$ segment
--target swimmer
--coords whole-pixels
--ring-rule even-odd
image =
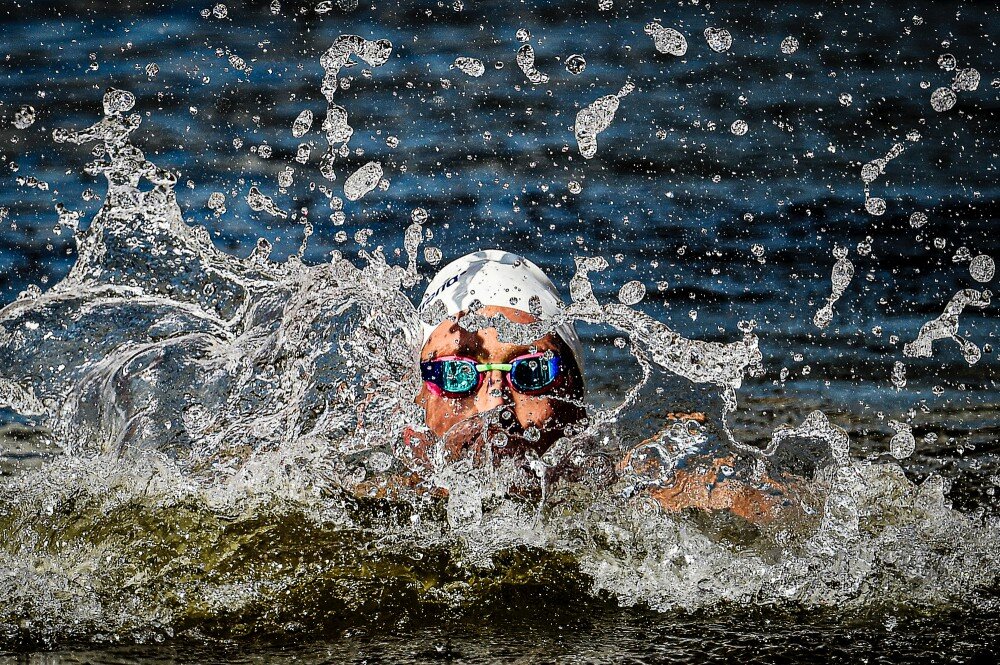
[[[561,438],[580,432],[586,418],[583,349],[572,322],[559,321],[550,332],[540,326],[540,320],[557,318],[563,306],[556,287],[538,266],[523,257],[496,249],[472,253],[444,266],[430,284],[417,310],[426,318],[432,312],[446,317],[436,325],[425,324],[419,371],[423,383],[415,402],[424,409],[429,436],[409,430],[405,436],[408,455],[417,468],[431,469],[434,455],[439,463],[469,458],[474,465],[495,464],[506,458],[523,459],[530,452],[541,455]],[[664,511],[675,512],[690,508],[711,511],[727,511],[755,522],[767,522],[783,502],[781,486],[767,478],[751,485],[730,475],[731,458],[721,457],[684,465],[668,475],[672,482],[641,484],[641,492]],[[663,432],[631,450],[617,465],[616,474],[658,476],[648,468],[657,463],[647,446]],[[701,413],[667,414],[668,426],[697,427],[706,420]],[[409,486],[419,486],[424,480],[420,471],[411,474]]]

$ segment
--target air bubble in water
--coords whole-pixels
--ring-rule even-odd
[[[422,224],[426,222],[429,216],[427,211],[421,207],[416,207],[411,212],[411,222],[418,224]]]
[[[300,138],[308,132],[312,126],[314,117],[312,111],[308,109],[304,109],[295,119],[292,125],[292,133],[295,138]]]
[[[145,71],[147,78],[151,79],[155,78],[158,74],[160,70],[159,66],[155,63],[150,63],[145,66]]]
[[[573,54],[568,57],[565,62],[565,67],[568,72],[574,75],[580,75],[586,68],[586,60],[580,54]]]
[[[257,149],[257,153],[259,157],[263,159],[267,159],[271,157],[273,153],[273,148],[265,143],[260,145]]]
[[[278,15],[281,11],[281,5],[279,0],[272,0],[270,6],[270,10],[273,15]]]
[[[398,137],[394,136],[388,136],[386,139],[386,145],[391,148],[395,148],[399,146],[399,141]]]
[[[525,43],[529,41],[530,37],[530,32],[524,28],[520,28],[516,31],[515,36],[516,40],[521,43]]]
[[[938,112],[943,112],[952,108],[955,104],[957,100],[957,96],[952,89],[944,87],[939,87],[931,94],[931,105],[934,110]]]
[[[573,180],[568,183],[567,187],[569,192],[573,194],[579,194],[582,190],[582,186],[580,182]]]
[[[799,42],[795,37],[787,36],[782,41],[780,47],[782,54],[789,55],[795,53],[799,47]]]
[[[485,67],[482,61],[471,57],[457,57],[450,67],[452,69],[457,69],[470,76],[475,77],[481,77],[485,71]]]
[[[974,257],[971,262],[969,268],[971,276],[977,281],[984,283],[990,282],[993,278],[995,274],[995,262],[989,255],[981,254]]]
[[[927,224],[928,221],[928,217],[926,213],[918,211],[911,214],[909,221],[912,228],[920,228]]]
[[[733,39],[728,30],[710,27],[705,29],[704,35],[708,44],[711,49],[717,52],[724,52],[730,49],[733,43]]]
[[[850,106],[853,102],[853,98],[851,94],[847,93],[841,93],[839,96],[839,101],[841,105],[846,106]]]
[[[601,11],[609,11],[613,6],[613,0],[599,0],[598,5],[598,9]]]
[[[228,15],[228,9],[226,5],[221,3],[215,5],[212,10],[212,14],[219,19],[225,19]]]
[[[948,53],[946,53],[939,56],[937,63],[944,71],[953,71],[957,66],[957,60],[955,56]]]
[[[292,186],[294,175],[294,169],[290,166],[286,166],[278,175],[278,184],[280,189],[286,189]]]
[[[36,118],[36,113],[34,108],[29,105],[22,105],[14,115],[13,123],[16,128],[21,130],[26,129],[34,123]]]
[[[745,135],[748,131],[748,123],[744,120],[740,119],[735,121],[731,125],[730,130],[733,135],[740,136]]]
[[[677,56],[683,56],[686,52],[688,47],[685,37],[675,29],[664,27],[660,23],[654,22],[646,25],[644,31],[653,38],[655,47],[658,52],[665,53]]]
[[[618,298],[621,303],[630,306],[639,303],[646,296],[646,287],[642,282],[634,280],[626,283],[619,289]]]
[[[377,161],[371,161],[359,168],[346,179],[344,185],[344,189],[345,197],[351,201],[355,201],[359,199],[376,188],[382,178],[383,172],[381,163]]]

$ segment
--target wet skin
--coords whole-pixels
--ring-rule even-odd
[[[415,401],[426,411],[426,424],[433,434],[459,448],[482,431],[481,427],[465,426],[472,418],[495,410],[497,423],[493,428],[503,430],[511,442],[501,450],[503,455],[522,454],[529,447],[540,453],[545,451],[561,436],[566,425],[575,424],[585,417],[585,411],[579,403],[583,397],[583,388],[568,348],[557,335],[550,333],[528,346],[501,342],[495,329],[488,328],[475,332],[466,331],[452,319],[447,319],[436,328],[421,351],[421,362],[447,356],[469,357],[481,363],[507,363],[516,357],[531,353],[553,352],[562,359],[562,372],[552,388],[536,394],[525,394],[513,389],[501,370],[485,372],[476,390],[466,396],[435,395],[425,382]],[[499,314],[516,323],[529,324],[537,320],[533,315],[516,309],[497,306],[486,306],[479,313],[487,317]],[[539,438],[533,442],[523,435],[532,427],[539,431]]]

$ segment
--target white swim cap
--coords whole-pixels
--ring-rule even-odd
[[[444,304],[448,317],[466,310],[476,299],[484,305],[502,306],[530,313],[529,299],[536,297],[543,317],[554,317],[561,312],[562,302],[555,286],[536,264],[521,256],[500,250],[486,250],[468,254],[443,267],[430,283],[417,310],[421,313],[438,300]],[[560,322],[553,331],[570,347],[582,377],[583,371],[582,346],[571,322]],[[424,323],[424,345],[436,326]]]

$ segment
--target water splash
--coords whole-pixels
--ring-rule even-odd
[[[346,109],[333,101],[340,86],[339,74],[342,68],[352,66],[351,56],[355,55],[370,66],[377,67],[386,63],[392,52],[392,43],[384,39],[370,41],[356,35],[340,35],[321,57],[320,62],[324,70],[321,91],[329,106],[322,127],[326,135],[329,148],[321,163],[321,173],[329,180],[335,180],[335,172],[333,166],[337,152],[346,157],[347,145],[354,133],[353,128],[349,125]]]
[[[814,325],[821,329],[828,327],[832,320],[834,312],[833,306],[841,297],[852,280],[854,273],[854,265],[847,257],[848,250],[843,247],[836,247],[833,254],[837,259],[834,265],[831,275],[832,291],[825,304],[815,314],[813,320]]]
[[[631,82],[627,82],[618,93],[602,97],[580,111],[576,116],[575,129],[575,134],[581,155],[587,159],[593,158],[597,152],[597,136],[609,127],[615,116],[621,100],[635,89]]]
[[[988,290],[963,289],[956,293],[949,302],[940,316],[922,325],[918,335],[915,340],[904,345],[904,355],[911,357],[933,357],[933,342],[940,339],[952,339],[958,344],[966,361],[971,365],[976,363],[981,357],[981,349],[974,343],[958,335],[959,317],[967,306],[984,308],[990,305],[992,293]]]

